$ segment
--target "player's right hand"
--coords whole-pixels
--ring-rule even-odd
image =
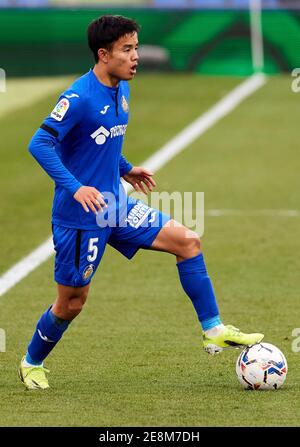
[[[90,208],[96,215],[99,209],[102,213],[104,208],[108,207],[104,200],[104,196],[96,188],[87,186],[81,186],[76,192],[73,196],[76,201],[78,201],[86,212],[89,212]]]

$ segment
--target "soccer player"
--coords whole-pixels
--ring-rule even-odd
[[[56,106],[37,131],[30,142],[29,150],[41,166],[55,182],[55,191],[52,214],[53,241],[56,253],[55,262],[55,280],[57,284],[57,297],[40,318],[19,368],[19,376],[27,389],[45,389],[49,387],[47,376],[48,371],[43,365],[44,360],[59,341],[71,322],[81,311],[87,298],[91,280],[101,260],[106,244],[111,245],[130,260],[140,248],[167,252],[175,256],[181,284],[193,304],[202,327],[204,348],[208,353],[213,354],[227,348],[254,344],[262,340],[263,334],[258,333],[246,334],[231,325],[222,325],[214,291],[206,269],[199,238],[197,234],[159,211],[149,207],[141,201],[128,197],[120,183],[121,177],[138,191],[149,192],[156,186],[151,171],[131,165],[122,154],[122,144],[128,121],[129,101],[128,81],[135,77],[138,63],[138,38],[139,26],[135,21],[121,16],[106,15],[95,20],[88,26],[88,42],[95,59],[95,67],[74,82],[60,97]]]

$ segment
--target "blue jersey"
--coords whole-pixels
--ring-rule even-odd
[[[102,84],[91,69],[89,72],[74,82],[60,97],[57,104],[51,113],[46,119],[31,141],[29,149],[41,165],[55,181],[55,192],[52,213],[52,223],[77,229],[94,229],[98,228],[95,215],[91,212],[85,212],[81,204],[74,199],[73,195],[80,186],[93,186],[101,192],[113,193],[118,203],[119,195],[120,177],[129,171],[133,167],[122,155],[122,145],[128,122],[129,102],[129,87],[127,81],[121,81],[117,87],[109,87]]]

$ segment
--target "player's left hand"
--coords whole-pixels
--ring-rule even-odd
[[[134,189],[138,192],[143,192],[147,195],[149,191],[150,193],[156,185],[156,183],[152,177],[154,174],[151,172],[141,167],[133,167],[128,173],[123,176],[124,180],[132,185]]]

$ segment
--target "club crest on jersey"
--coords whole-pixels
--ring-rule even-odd
[[[94,266],[93,264],[89,264],[84,270],[82,275],[83,279],[83,280],[87,281],[92,275],[94,272],[95,267]]]
[[[127,113],[129,112],[129,105],[124,95],[122,95],[121,100],[121,105],[124,112]]]
[[[70,104],[68,99],[62,98],[57,104],[53,110],[51,114],[51,117],[58,121],[61,121],[65,115],[68,109]]]

